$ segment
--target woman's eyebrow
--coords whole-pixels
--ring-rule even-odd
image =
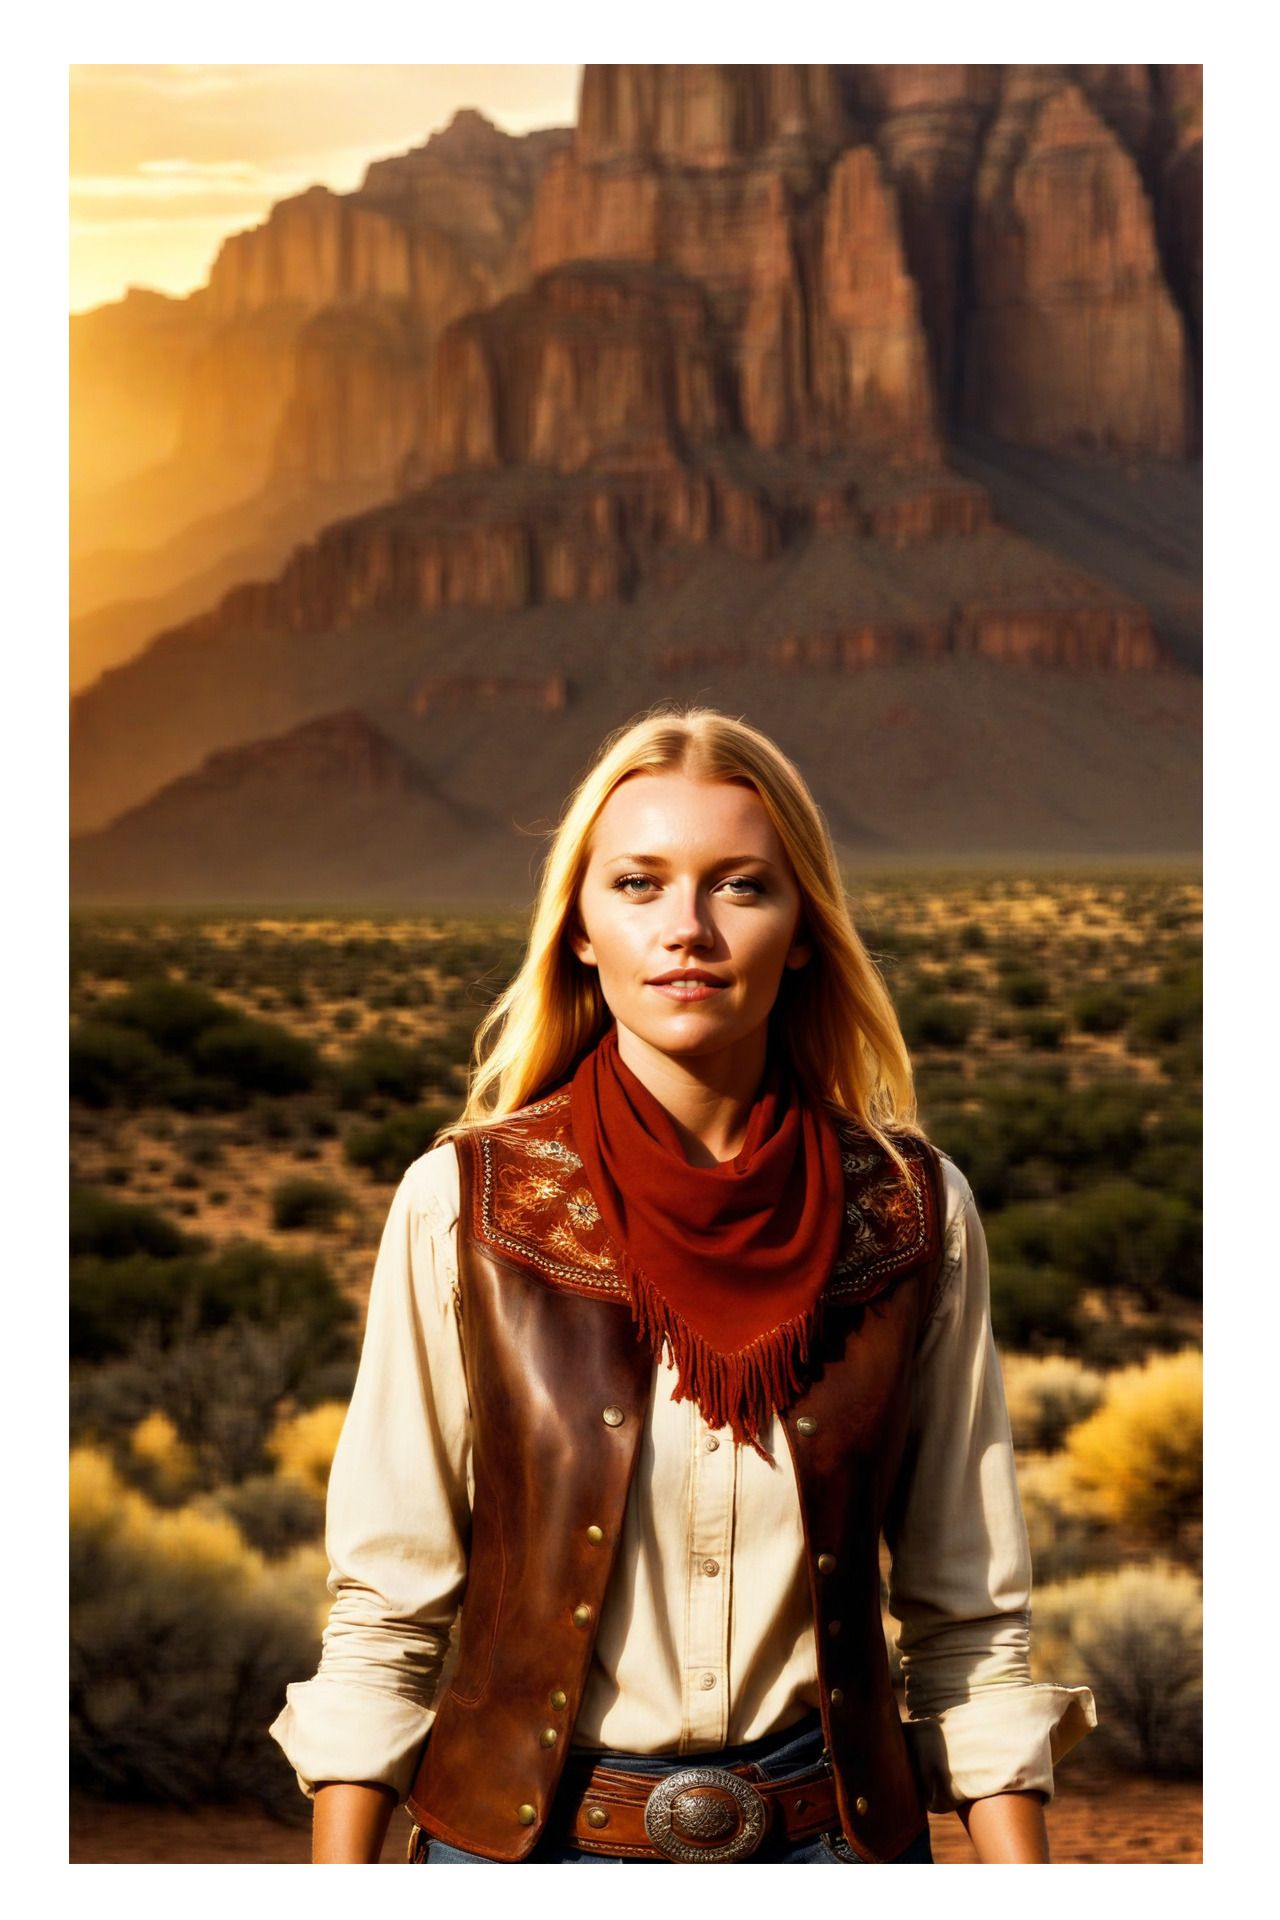
[[[620,863],[638,867],[665,868],[672,864],[666,856],[641,853],[620,853],[606,857],[604,864],[609,865]],[[739,853],[720,857],[711,864],[711,870],[716,870],[752,864],[772,869],[773,863],[764,855],[757,853]]]

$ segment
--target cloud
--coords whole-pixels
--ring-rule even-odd
[[[212,178],[220,180],[258,180],[263,171],[253,163],[235,160],[215,161],[197,161],[185,157],[169,158],[142,159],[138,164],[139,173],[147,175],[162,175],[167,177]]]
[[[262,209],[277,201],[304,191],[313,183],[314,175],[305,171],[285,171],[241,161],[202,162],[170,158],[141,162],[133,172],[77,175],[69,183],[72,207],[84,218],[99,219],[110,215],[92,211],[106,203],[127,208],[143,206],[172,209],[172,217],[187,218],[193,203],[215,200],[230,207]]]

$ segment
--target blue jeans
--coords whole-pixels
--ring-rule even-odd
[[[590,1756],[594,1763],[658,1777],[694,1765],[734,1766],[755,1764],[768,1779],[785,1779],[807,1773],[819,1763],[823,1750],[822,1726],[816,1713],[783,1734],[713,1754],[677,1756],[641,1756],[605,1751]],[[765,1850],[752,1858],[775,1864],[863,1864],[838,1830]],[[528,1857],[530,1863],[636,1864],[609,1855],[583,1852],[546,1831]],[[410,1857],[426,1864],[495,1864],[482,1856],[456,1849],[435,1838],[426,1839],[425,1852],[411,1845]],[[928,1829],[892,1862],[896,1864],[933,1864]]]

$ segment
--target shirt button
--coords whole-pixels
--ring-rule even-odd
[[[720,1442],[718,1438],[715,1434],[708,1434],[705,1440],[705,1449],[709,1452],[713,1452],[719,1449]]]
[[[715,1688],[716,1684],[716,1676],[714,1672],[707,1671],[703,1673],[700,1678],[700,1685],[703,1690],[709,1691]]]
[[[720,1570],[719,1562],[713,1558],[705,1558],[701,1564],[702,1572],[708,1576],[714,1576],[718,1574]]]

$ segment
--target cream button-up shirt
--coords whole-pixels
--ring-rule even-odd
[[[461,1348],[457,1270],[458,1172],[454,1147],[429,1151],[403,1175],[377,1253],[359,1374],[329,1480],[326,1542],[333,1600],[317,1675],[287,1688],[287,1703],[271,1728],[308,1794],[323,1781],[383,1782],[405,1796],[452,1664],[449,1640],[465,1587],[472,1474],[470,1408]],[[933,1811],[1015,1787],[1053,1793],[1053,1764],[1097,1722],[1090,1690],[1031,1683],[1028,1662],[1031,1569],[1000,1372],[991,1332],[985,1238],[967,1182],[945,1158],[945,1258],[916,1357],[907,1492],[889,1548],[888,1610],[897,1622],[911,1740]],[[672,1400],[673,1371],[657,1364],[620,1545],[573,1740],[575,1746],[693,1756],[781,1731],[818,1703],[816,1655],[793,1463],[776,1419],[761,1435],[771,1462],[707,1426],[693,1402]]]

